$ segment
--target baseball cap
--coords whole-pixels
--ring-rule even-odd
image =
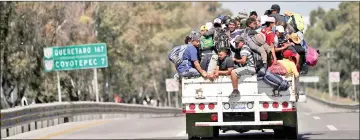
[[[266,20],[268,16],[266,15],[262,16],[260,18],[261,23],[260,21],[261,25],[262,25],[266,23]]]
[[[217,18],[214,20],[214,24],[215,23],[221,24],[221,19]]]
[[[236,43],[240,43],[238,42],[244,41],[244,38],[240,36],[237,36],[234,41]]]
[[[285,50],[283,53],[283,57],[286,58],[294,57],[297,55],[290,50]]]
[[[256,11],[251,11],[250,14],[251,17],[253,15],[258,16]]]
[[[274,17],[267,17],[266,20],[266,22],[276,23],[274,22],[276,21]]]
[[[277,4],[273,4],[270,9],[272,10],[276,10],[276,11],[280,12],[280,6]]]
[[[200,27],[200,31],[207,30],[206,26],[204,25]]]
[[[281,26],[276,26],[275,28],[277,29],[275,30],[281,33],[284,33],[284,27],[280,25]]]
[[[191,40],[194,41],[199,41],[200,39],[200,37],[199,36],[194,34],[195,35],[190,36]]]
[[[208,22],[204,25],[206,26],[206,30],[207,28],[208,30],[212,28],[213,27],[213,23],[212,22]]]

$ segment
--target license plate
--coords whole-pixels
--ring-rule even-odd
[[[245,103],[232,103],[232,109],[246,109]]]

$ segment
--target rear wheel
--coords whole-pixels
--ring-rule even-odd
[[[213,137],[219,137],[219,127],[215,127],[217,126],[213,127]]]
[[[281,129],[274,129],[274,137],[278,139],[286,139],[284,138],[293,139],[297,139],[298,135],[298,132],[297,127],[291,127],[285,126]]]

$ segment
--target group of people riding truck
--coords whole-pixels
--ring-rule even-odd
[[[301,15],[291,12],[285,12],[285,16],[280,14],[280,6],[274,3],[268,11],[267,9],[263,16],[258,16],[256,11],[251,11],[249,15],[245,17],[243,13],[234,18],[220,15],[213,20],[200,27],[200,32],[194,30],[185,38],[184,45],[175,47],[169,54],[169,60],[173,62],[176,66],[177,73],[174,77],[178,79],[181,77],[193,77],[202,76],[207,79],[214,80],[220,75],[230,76],[232,81],[233,89],[232,95],[240,94],[238,87],[238,78],[244,75],[253,75],[262,70],[269,71],[275,74],[287,76],[292,75],[299,78],[299,73],[303,74],[307,74],[306,52],[308,47],[304,40],[303,34],[304,26],[304,21]]]

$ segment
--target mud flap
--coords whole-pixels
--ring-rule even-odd
[[[212,121],[210,119],[211,114],[205,113],[199,113],[197,114],[186,114],[186,131],[188,135],[189,138],[195,138],[204,137],[206,138],[217,137],[219,129],[216,127],[199,126],[195,126],[195,122],[208,122]]]

